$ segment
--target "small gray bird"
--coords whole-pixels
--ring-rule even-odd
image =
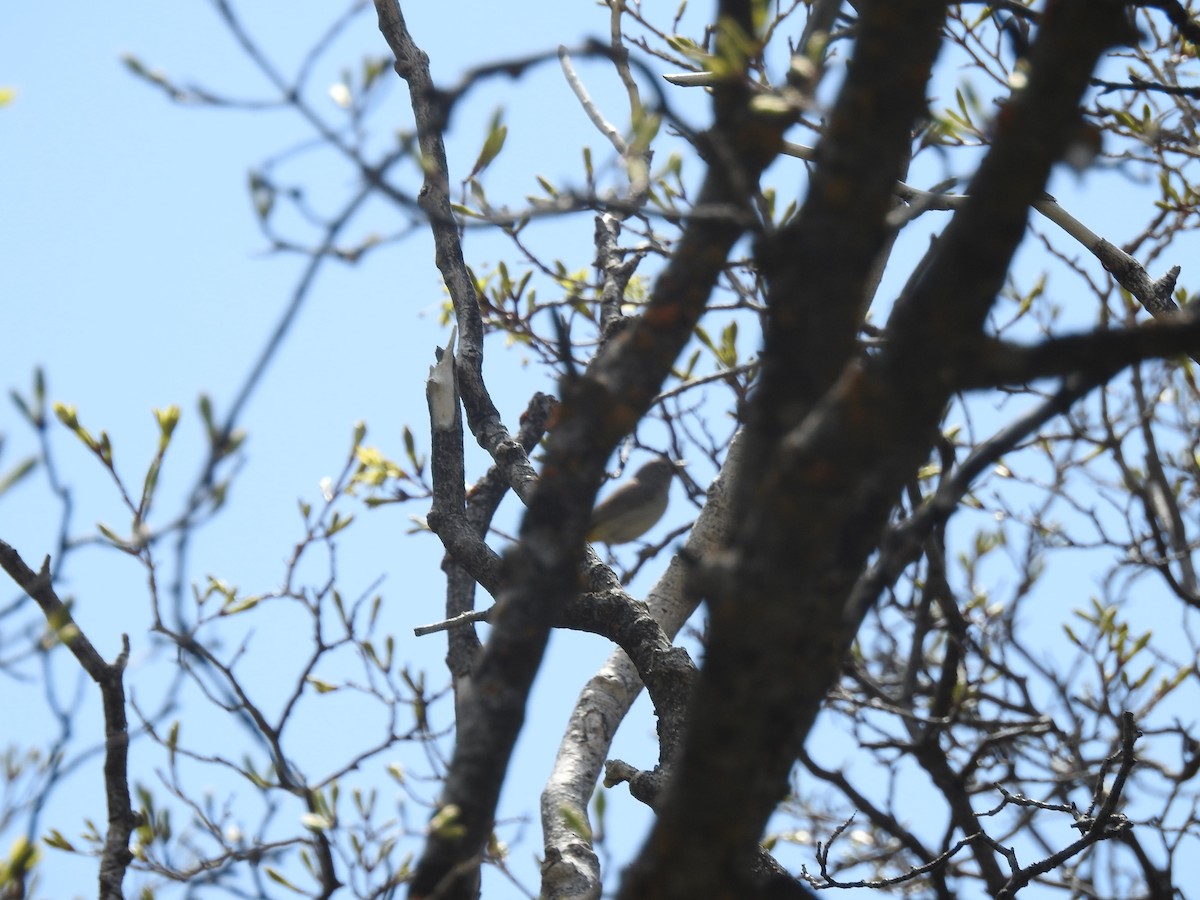
[[[592,515],[587,538],[588,542],[602,542],[612,545],[633,541],[645,533],[656,524],[667,508],[672,478],[676,472],[676,464],[668,459],[659,457],[643,465],[632,478],[597,505]]]

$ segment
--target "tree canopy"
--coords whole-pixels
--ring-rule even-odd
[[[58,736],[42,746],[9,729],[0,826],[12,839],[0,876],[4,897],[38,896],[58,853],[94,858],[102,896],[274,896],[811,897],[824,890],[930,897],[1177,897],[1196,879],[1200,589],[1196,579],[1200,321],[1190,300],[1200,21],[1178,0],[943,3],[932,0],[720,0],[709,9],[614,0],[575,13],[599,39],[526,31],[539,50],[443,65],[397,1],[355,2],[281,66],[230,2],[211,6],[266,88],[262,100],[193,82],[127,54],[128,73],[175,105],[292,116],[308,130],[251,167],[247,187],[263,241],[301,266],[275,324],[231,399],[157,409],[150,462],[133,475],[115,461],[123,440],[50,392],[55,360],[11,396],[34,453],[0,461],[0,508],[34,481],[57,506],[56,545],[0,533],[0,563],[22,592],[2,609],[0,675],[58,716]],[[407,316],[434,307],[443,330],[425,382],[390,387],[428,406],[391,448],[371,442],[380,422],[356,425],[340,467],[300,509],[302,529],[256,551],[285,562],[281,581],[244,590],[222,576],[220,553],[196,553],[247,479],[251,405],[321,276],[333,267],[383,272],[382,288]],[[625,478],[654,457],[680,462],[667,517],[635,543],[601,547],[585,543],[606,476]],[[558,713],[564,729],[527,735],[532,696],[554,631],[581,632],[613,653]],[[90,637],[96,586],[64,580],[63,561],[98,545],[139,571],[147,599],[119,612],[121,645],[105,649]],[[177,501],[161,499],[160,478],[187,418],[200,422],[197,472]],[[121,511],[80,537],[66,483],[102,476]],[[65,822],[49,801],[80,776],[102,785],[107,811]],[[644,686],[657,728],[621,759],[612,748]],[[419,295],[404,247],[429,240],[442,298]],[[391,542],[367,545],[380,585],[348,576],[338,560],[364,543],[365,519]],[[404,603],[420,572],[441,572],[442,611],[434,618]],[[606,849],[634,803],[650,811],[648,833],[613,853]],[[558,748],[546,772],[521,772],[518,739]],[[58,673],[82,670],[94,684],[64,705]],[[66,475],[55,456],[65,441],[85,449],[88,466]],[[413,640],[446,648],[444,670],[414,663]],[[471,4],[446,5],[444,29],[470,34]],[[384,359],[358,359],[365,380],[394,378]],[[379,23],[365,47],[346,40],[372,13]],[[103,730],[83,734],[87,709],[103,710]]]

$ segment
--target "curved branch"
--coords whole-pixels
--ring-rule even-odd
[[[104,768],[104,779],[108,810],[108,826],[99,867],[100,899],[105,900],[121,900],[124,875],[133,857],[129,844],[133,830],[141,824],[140,817],[132,810],[127,775],[129,734],[125,708],[123,676],[130,650],[128,636],[122,634],[122,650],[113,664],[106,663],[74,620],[69,610],[53,589],[50,573],[50,561],[48,556],[37,574],[32,571],[13,547],[0,539],[0,565],[39,606],[55,636],[65,644],[100,689],[104,713],[106,745]]]
[[[549,899],[600,895],[601,870],[589,836],[581,835],[571,823],[588,822],[588,806],[616,731],[644,686],[636,665],[623,650],[616,650],[583,687],[561,740],[552,771],[541,796],[541,818],[544,840],[544,862],[542,868],[542,895]],[[672,640],[695,610],[700,597],[688,584],[688,575],[694,568],[692,561],[706,558],[729,539],[731,522],[729,509],[732,487],[743,461],[741,431],[733,439],[721,471],[708,489],[706,500],[681,552],[676,555],[647,597],[646,608],[660,624],[665,635]]]

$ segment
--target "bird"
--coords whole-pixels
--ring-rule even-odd
[[[643,465],[633,477],[596,506],[592,514],[587,535],[588,542],[601,542],[612,545],[630,542],[640,537],[656,524],[667,508],[672,479],[677,470],[677,464],[666,458],[658,457]]]

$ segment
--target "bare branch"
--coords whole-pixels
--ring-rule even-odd
[[[122,651],[112,664],[106,663],[76,623],[69,610],[56,594],[51,583],[49,556],[45,560],[39,573],[33,573],[13,547],[0,540],[0,566],[39,606],[55,638],[67,646],[101,691],[105,723],[104,783],[108,809],[108,825],[99,870],[99,895],[102,900],[121,900],[125,873],[133,858],[129,845],[131,834],[141,821],[131,808],[127,773],[129,735],[125,707],[123,676],[130,650],[128,636],[122,635]]]

